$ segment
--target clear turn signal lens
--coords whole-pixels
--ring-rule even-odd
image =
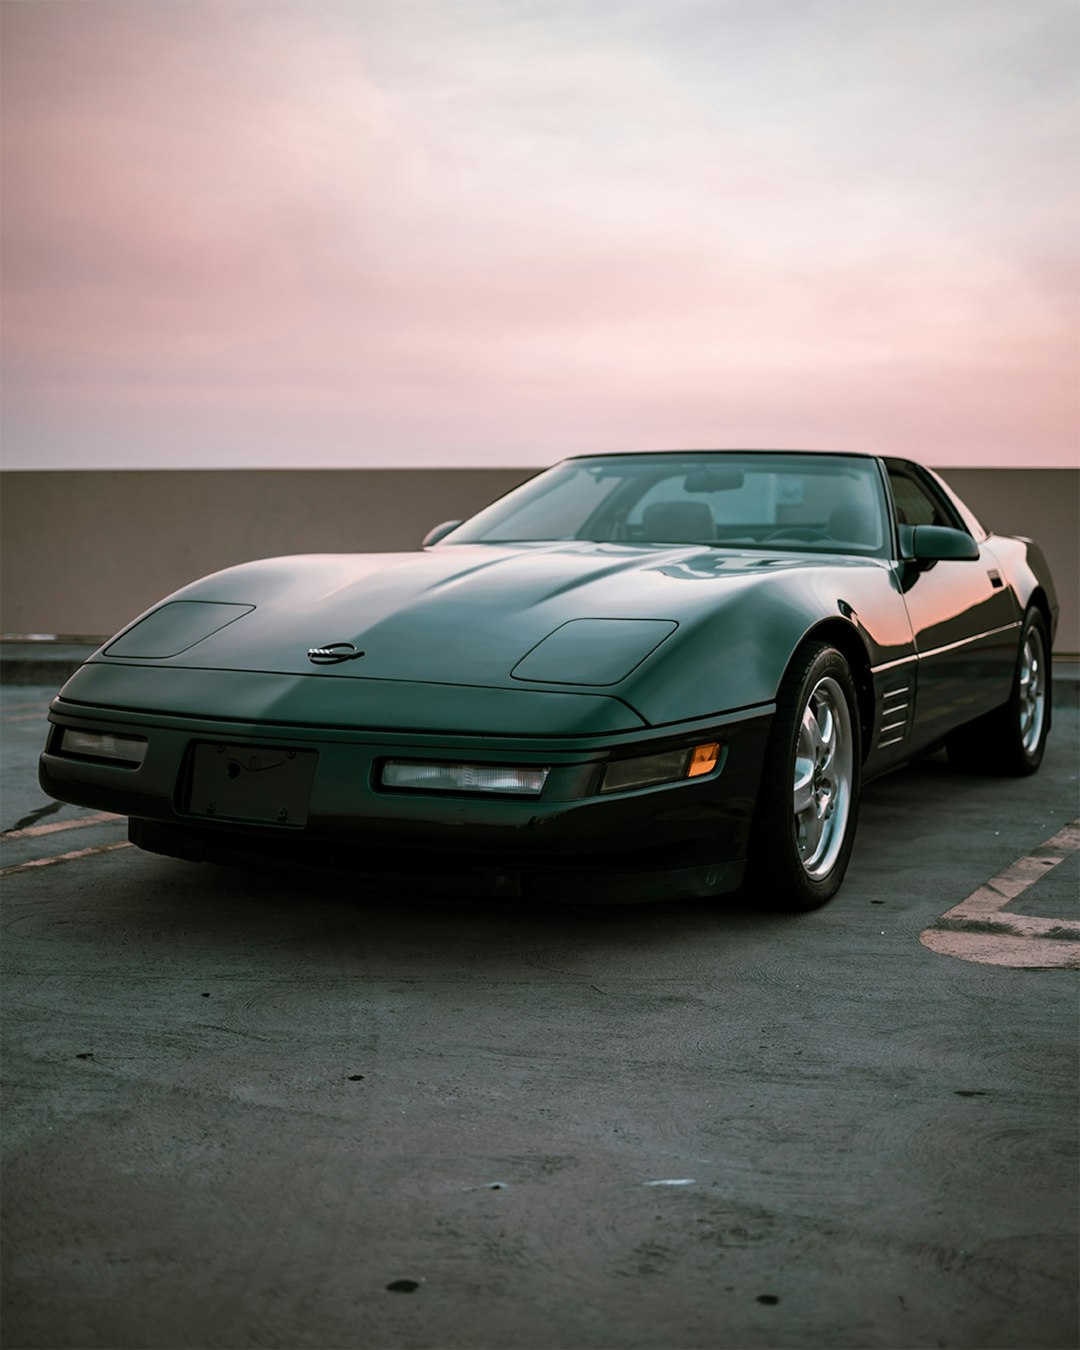
[[[540,796],[549,771],[548,767],[536,768],[511,766],[438,763],[405,760],[384,762],[380,782],[386,787],[430,791],[467,792]]]
[[[694,747],[685,748],[610,762],[605,769],[600,788],[601,793],[629,790],[699,776],[712,772],[719,760],[721,749],[719,743],[709,743]]]
[[[146,738],[128,737],[113,734],[64,728],[61,741],[61,751],[66,754],[112,760],[134,765],[141,765],[147,752],[148,744]]]

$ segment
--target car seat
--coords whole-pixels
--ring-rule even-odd
[[[641,539],[647,542],[709,542],[716,538],[715,520],[708,504],[703,502],[659,501],[647,505],[642,516]]]

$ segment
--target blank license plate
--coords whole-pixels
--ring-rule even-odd
[[[193,814],[213,818],[288,826],[303,826],[307,820],[311,788],[318,759],[317,752],[261,746],[198,742],[195,746],[188,809]]]

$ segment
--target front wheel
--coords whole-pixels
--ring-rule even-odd
[[[842,653],[823,642],[807,641],[798,648],[782,683],[765,756],[751,840],[747,877],[750,887],[771,908],[808,911],[825,903],[838,891],[854,844],[861,782],[861,740],[856,691],[850,669]]]

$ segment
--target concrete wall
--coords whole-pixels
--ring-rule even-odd
[[[149,471],[8,472],[0,476],[0,515],[4,560],[0,608],[0,627],[5,634],[39,632],[81,636],[108,635],[167,593],[202,575],[253,558],[295,553],[402,550],[416,548],[430,527],[446,519],[462,518],[529,475],[525,470],[194,471]]]
[[[5,634],[47,633],[77,637],[107,636],[160,598],[198,576],[252,558],[301,552],[394,551],[413,548],[431,526],[446,519],[463,517],[528,476],[528,470],[284,470],[8,472],[0,475],[0,524],[4,561],[0,607],[0,627]],[[1053,571],[1063,609],[1056,650],[1073,654],[1080,649],[1078,525],[1079,470],[944,470],[944,475],[990,529],[1029,535],[1041,543]]]

